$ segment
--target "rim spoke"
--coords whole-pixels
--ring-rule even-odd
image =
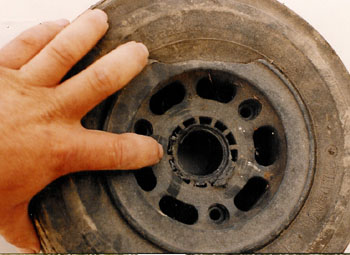
[[[255,161],[251,161],[241,158],[240,158],[237,163],[235,170],[236,173],[247,181],[252,177],[256,175],[259,176],[264,171],[263,167],[260,166],[255,163]]]
[[[276,123],[279,123],[279,120],[275,114],[272,114],[265,109],[263,108],[259,114],[256,118],[252,120],[248,120],[248,121],[253,128],[254,129],[258,129],[259,127],[266,126],[271,126],[273,127],[279,125]]]

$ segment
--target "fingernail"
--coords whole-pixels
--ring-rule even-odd
[[[56,24],[60,26],[65,27],[71,23],[66,19],[60,19],[58,20],[53,22]]]
[[[108,17],[107,14],[103,11],[99,9],[96,9],[92,10],[92,11],[97,14],[94,15],[98,15],[104,22],[106,22],[108,21]]]
[[[158,155],[160,160],[163,156],[163,152],[164,154],[163,147],[161,144],[158,144],[159,148],[159,151],[158,152],[159,154]]]
[[[147,56],[149,56],[149,52],[147,47],[142,43],[138,43],[138,44],[145,52]]]

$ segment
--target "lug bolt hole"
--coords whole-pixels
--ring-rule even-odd
[[[211,206],[208,211],[209,217],[209,219],[213,222],[217,224],[219,224],[223,222],[228,219],[229,215],[229,213],[225,206],[218,204],[214,204],[216,205]]]
[[[250,99],[241,103],[238,110],[240,115],[243,119],[250,120],[254,119],[260,114],[262,107],[261,103],[258,101],[254,99]]]
[[[216,221],[218,221],[221,217],[222,219],[221,211],[219,209],[215,208],[210,211],[210,215],[209,215],[211,219],[211,220]]]

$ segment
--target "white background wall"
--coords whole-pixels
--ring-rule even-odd
[[[73,19],[98,0],[4,0],[0,0],[0,47],[25,29],[44,21],[55,20],[62,18]],[[349,13],[350,9],[350,0],[279,0],[300,15],[322,34],[335,50],[341,58],[349,71],[350,69],[350,17]],[[0,253],[12,252],[16,252],[15,248],[8,244],[0,237]],[[349,247],[346,252],[350,252]]]

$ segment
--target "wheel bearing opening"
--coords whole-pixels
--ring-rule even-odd
[[[208,175],[216,171],[220,165],[224,158],[224,153],[222,145],[216,136],[210,132],[206,130],[201,129],[197,130],[190,131],[183,139],[180,143],[178,147],[178,159],[179,163],[185,171],[193,175],[197,175],[201,176]]]

